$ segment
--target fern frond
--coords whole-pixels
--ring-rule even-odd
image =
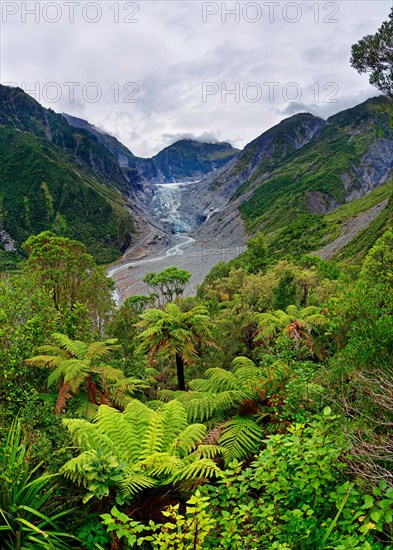
[[[189,385],[191,389],[195,392],[204,392],[204,393],[212,391],[212,385],[210,380],[206,379],[194,379],[189,381]]]
[[[91,452],[87,451],[72,459],[67,462],[60,468],[59,472],[72,481],[87,488],[88,482],[85,474],[86,470],[86,465],[90,463],[91,459]]]
[[[39,355],[25,360],[25,363],[29,365],[41,367],[61,367],[64,363],[64,358],[55,355],[51,356],[45,355]]]
[[[138,492],[142,491],[142,490],[154,487],[158,485],[157,480],[147,475],[143,475],[130,469],[128,470],[120,483],[121,492],[124,497],[132,496]]]
[[[235,417],[224,424],[219,443],[225,450],[225,460],[226,464],[230,463],[233,459],[242,460],[255,453],[258,451],[263,435],[262,429],[258,426],[254,420],[246,417]]]
[[[239,384],[234,373],[220,368],[212,368],[205,371],[205,375],[209,380],[211,382],[212,388],[214,391],[218,392],[230,390],[235,390],[239,388]]]
[[[110,357],[111,351],[122,348],[117,343],[117,339],[111,339],[103,342],[94,342],[89,345],[86,351],[86,358],[89,358],[92,362],[106,358]]]
[[[76,357],[81,357],[85,355],[88,346],[83,342],[76,340],[72,340],[64,334],[59,333],[55,333],[51,335],[52,342],[60,348],[67,351],[71,356]]]
[[[318,313],[308,316],[307,315],[306,321],[311,327],[316,326],[322,326],[327,323],[327,317],[319,313]]]
[[[157,453],[150,456],[143,461],[137,465],[143,469],[146,468],[149,473],[152,477],[163,477],[161,476],[169,477],[175,474],[182,466],[182,462],[180,458],[172,455],[168,453]]]
[[[158,412],[153,412],[148,426],[144,434],[142,441],[141,448],[140,459],[143,460],[152,455],[161,451],[164,439],[163,418],[162,414]]]
[[[294,305],[289,305],[286,309],[286,313],[291,317],[295,318],[295,319],[300,317],[300,311],[298,307]]]
[[[91,449],[95,449],[99,448],[108,453],[114,454],[115,448],[110,438],[105,434],[101,433],[97,425],[91,423],[85,420],[79,419],[63,419],[63,423],[67,428],[74,443],[79,447],[87,451]]]
[[[125,377],[124,372],[120,369],[118,369],[106,364],[100,364],[98,367],[99,372],[110,382],[119,382],[119,383],[125,379]]]
[[[57,356],[62,357],[65,359],[70,358],[71,354],[66,350],[61,348],[56,345],[46,344],[39,347],[40,354],[46,355],[49,356]]]
[[[236,378],[244,384],[252,386],[252,383],[260,379],[260,374],[259,369],[255,366],[244,366],[236,369],[235,374]]]
[[[64,374],[64,382],[69,384],[72,390],[76,393],[80,385],[86,381],[90,374],[91,370],[91,365],[87,362],[82,360],[76,359],[69,359],[67,362],[67,368]]]
[[[162,408],[163,406],[163,402],[158,400],[149,400],[151,401],[147,401],[147,403],[148,407],[155,411],[156,411]]]
[[[232,370],[236,372],[241,368],[252,368],[257,369],[256,365],[255,364],[252,360],[247,357],[243,356],[238,356],[233,359],[233,360],[231,364]]]
[[[157,394],[158,399],[164,402],[167,402],[174,399],[178,397],[177,394],[180,393],[184,393],[182,392],[167,389],[163,389],[158,391]]]
[[[240,390],[233,390],[220,393],[215,396],[216,411],[220,411],[222,413],[227,413],[233,408],[237,406],[246,399],[250,398],[254,394],[246,389]]]
[[[216,477],[222,477],[222,472],[215,462],[207,458],[203,458],[198,460],[187,465],[172,477],[171,481],[176,483],[184,480],[188,480],[197,478],[200,479]]]
[[[216,457],[225,453],[225,449],[218,445],[212,444],[200,444],[197,448],[189,457],[201,458],[207,458],[211,459]]]
[[[214,417],[216,410],[217,406],[217,402],[214,396],[210,395],[203,394],[199,397],[192,399],[185,402],[184,405],[187,415],[189,422],[204,422]]]
[[[60,382],[61,382],[64,372],[64,368],[62,364],[58,366],[49,374],[47,383],[48,387],[49,388],[54,385]]]
[[[90,402],[86,395],[84,396],[79,398],[79,404],[77,409],[78,415],[82,417],[87,420],[92,420],[96,417],[98,410],[98,406]]]
[[[172,444],[168,450],[168,452],[172,453],[181,458],[185,457],[186,455],[190,453],[196,448],[197,444],[201,443],[205,435],[207,428],[202,424],[193,424],[190,425],[178,435],[178,437]]]
[[[169,402],[164,405],[161,411],[164,429],[161,451],[165,452],[179,435],[188,426],[187,413],[185,408],[179,401],[175,400]]]
[[[111,449],[112,453],[119,458],[127,462],[133,462],[137,460],[140,455],[142,446],[139,434],[136,432],[134,423],[128,421],[122,413],[113,408],[106,405],[101,405],[98,410],[95,420],[95,424],[99,429],[101,433],[106,435],[110,440],[112,444]]]

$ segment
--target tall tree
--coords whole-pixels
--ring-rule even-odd
[[[247,243],[247,248],[246,257],[247,267],[250,272],[256,274],[262,271],[265,271],[267,264],[267,251],[268,251],[265,239],[263,233],[259,232],[256,236],[249,239]]]
[[[368,35],[363,38],[356,44],[352,46],[351,66],[355,68],[360,73],[370,73],[369,82],[381,91],[393,98],[393,7],[387,21],[383,22],[379,30],[373,35]]]
[[[211,320],[206,308],[197,306],[186,312],[182,312],[176,304],[170,303],[163,309],[148,309],[141,316],[141,320],[135,325],[143,330],[138,337],[141,341],[139,349],[145,353],[149,354],[151,360],[160,352],[171,358],[175,359],[176,365],[179,390],[185,390],[185,380],[184,365],[194,363],[198,354],[197,345],[217,346],[213,341]]]
[[[77,241],[55,235],[48,230],[35,236],[31,236],[22,246],[29,255],[27,262],[27,270],[36,274],[40,285],[52,298],[56,309],[62,311],[73,310],[77,304],[83,304],[88,308],[91,318],[97,329],[101,334],[103,321],[110,311],[113,305],[112,295],[113,283],[105,274],[103,268],[96,265],[92,256],[88,254],[84,245]]]
[[[185,287],[191,277],[191,273],[187,271],[174,266],[171,266],[158,273],[151,272],[145,275],[143,282],[145,282],[153,293],[157,297],[158,305],[161,307],[179,297],[183,294]]]

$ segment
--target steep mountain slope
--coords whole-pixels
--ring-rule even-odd
[[[183,139],[169,146],[150,159],[152,170],[156,175],[152,178],[159,182],[170,182],[200,179],[207,174],[226,165],[236,157],[239,151],[235,149],[228,143],[204,143],[189,139]]]
[[[227,143],[205,143],[189,139],[180,140],[167,147],[151,158],[145,158],[137,157],[114,137],[102,131],[85,120],[63,113],[63,116],[69,124],[77,128],[85,130],[92,134],[114,155],[121,166],[134,170],[134,176],[138,182],[144,180],[149,183],[171,183],[181,181],[197,180],[209,173],[228,164],[238,155],[239,151]]]
[[[136,185],[141,181],[141,170],[137,167],[143,164],[144,159],[140,159],[134,155],[131,151],[113,136],[101,130],[86,120],[63,113],[62,115],[70,126],[83,130],[94,136],[98,141],[102,145],[114,156],[121,168],[129,169],[127,174],[132,177],[133,184]]]
[[[309,142],[325,123],[323,120],[308,113],[301,113],[284,120],[261,135],[248,144],[240,154],[236,163],[227,168],[213,183],[213,189],[225,189],[226,194],[231,193],[244,183],[254,181],[258,178],[264,178],[277,167],[281,166],[292,154]],[[237,195],[246,191],[247,186],[243,186]]]
[[[237,162],[211,183],[210,188],[223,196],[230,196],[229,204],[213,216],[199,234],[205,237],[214,231],[224,237],[243,225],[251,233],[261,229],[265,232],[274,251],[279,254],[292,248],[294,253],[315,250],[329,235],[323,217],[339,206],[368,194],[386,182],[393,169],[393,140],[389,124],[389,100],[382,95],[331,117],[325,122],[310,115],[297,115],[284,121],[249,144],[239,156]]]
[[[20,89],[1,86],[0,119],[1,160],[2,174],[0,192],[0,228],[14,239],[17,247],[31,234],[50,228],[64,235],[79,239],[86,244],[98,260],[105,262],[115,259],[130,243],[135,232],[134,220],[121,192],[127,190],[128,194],[132,183],[130,175],[121,169],[113,155],[85,130],[75,131],[62,116],[44,108]]]

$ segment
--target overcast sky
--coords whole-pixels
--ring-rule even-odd
[[[349,64],[351,45],[367,34],[373,34],[388,17],[392,0],[359,0],[295,2],[278,1],[203,2],[196,0],[156,0],[133,2],[111,0],[95,2],[89,0],[24,2],[2,0],[1,81],[27,87],[32,95],[45,106],[83,118],[117,137],[135,154],[149,157],[181,137],[227,141],[240,148],[282,119],[295,113],[307,111],[324,118],[380,93],[369,85],[367,76],[358,74]]]

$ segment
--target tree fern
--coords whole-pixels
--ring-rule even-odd
[[[179,401],[171,401],[155,411],[136,400],[132,400],[123,413],[105,405],[100,406],[94,423],[78,419],[64,420],[73,441],[81,449],[81,454],[66,463],[61,470],[64,475],[88,488],[90,494],[94,494],[100,498],[104,494],[96,483],[98,474],[96,468],[101,468],[99,478],[105,486],[114,488],[118,497],[130,498],[136,493],[148,488],[159,487],[198,477],[210,477],[220,475],[221,471],[212,459],[221,449],[214,450],[212,445],[201,445],[206,433],[206,427],[202,424],[188,424],[186,410]],[[105,460],[99,457],[100,452]]]
[[[73,395],[81,394],[82,405],[79,410],[83,411],[86,396],[93,405],[98,405],[102,403],[110,403],[124,409],[129,400],[129,395],[146,388],[146,382],[134,379],[127,379],[123,371],[113,367],[102,360],[109,358],[112,351],[119,348],[114,339],[87,344],[81,341],[73,340],[61,333],[56,333],[51,336],[52,344],[44,345],[39,349],[44,355],[38,355],[27,360],[27,364],[42,367],[46,366],[53,369],[48,378],[48,386],[60,385],[56,409],[57,414],[66,408],[67,400]],[[90,415],[91,407],[87,409]]]
[[[289,305],[285,311],[277,310],[273,312],[263,313],[258,315],[258,332],[255,338],[257,342],[262,340],[268,342],[282,335],[286,335],[290,339],[296,341],[298,346],[302,344],[308,347],[313,356],[314,350],[314,343],[311,334],[314,328],[324,325],[326,322],[326,317],[321,311],[321,309],[315,306],[311,306],[301,309],[294,305]]]
[[[151,361],[155,355],[161,353],[176,363],[179,390],[185,390],[185,379],[184,366],[193,364],[197,356],[197,345],[207,345],[212,346],[216,345],[212,340],[211,320],[206,309],[201,306],[197,306],[186,312],[181,311],[177,304],[169,303],[162,309],[147,309],[140,315],[141,319],[135,326],[143,330],[137,337],[141,342],[139,350],[148,355]]]
[[[178,482],[192,479],[218,477],[222,475],[220,468],[211,460],[207,458],[203,458],[194,461],[189,464],[185,466],[173,475],[171,479],[172,483],[178,483]]]

